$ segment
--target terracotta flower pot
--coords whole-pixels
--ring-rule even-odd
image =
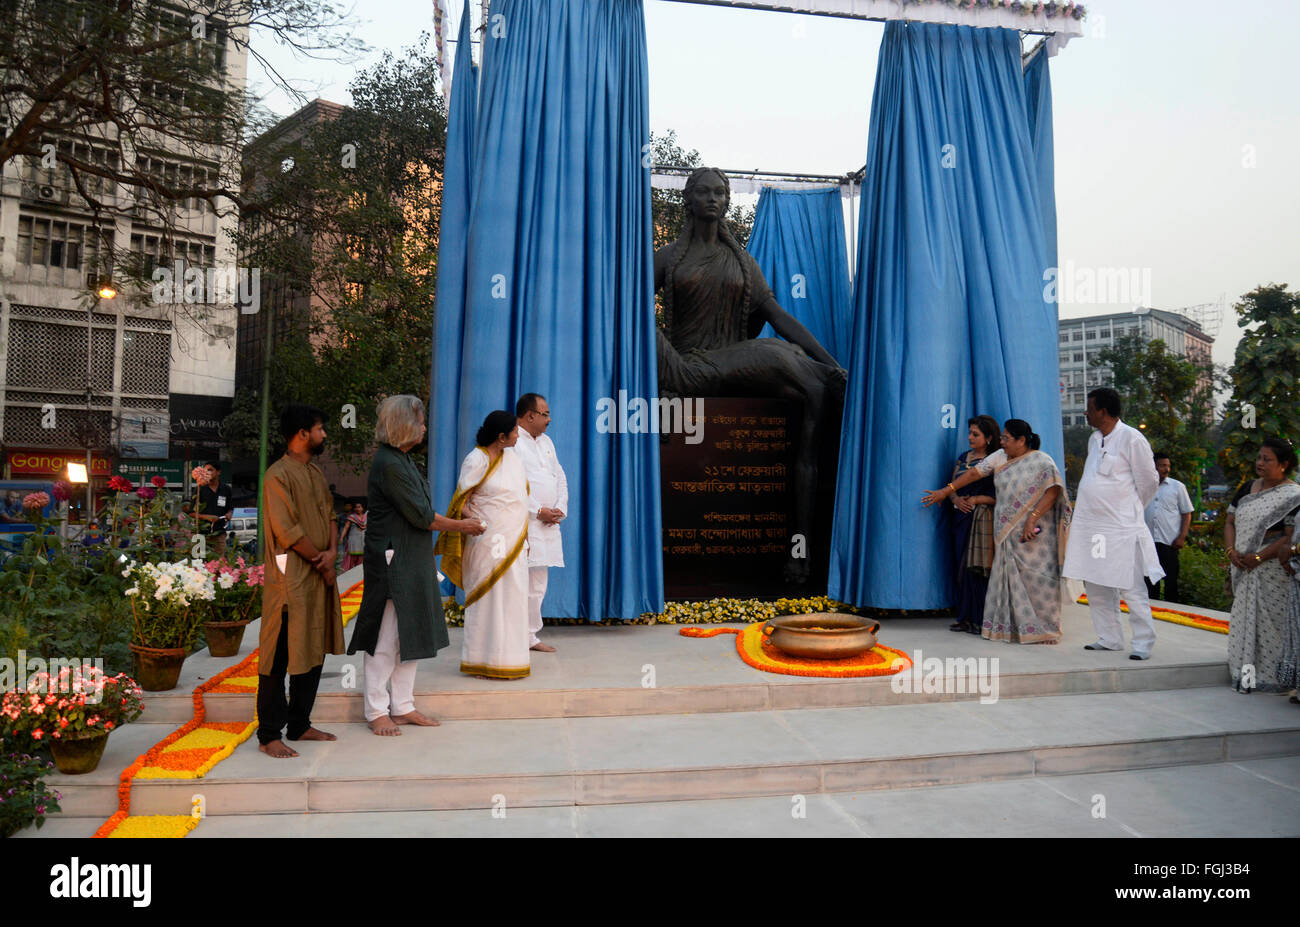
[[[133,654],[135,671],[134,676],[144,691],[166,691],[176,687],[182,665],[189,652],[184,648],[151,648],[131,643],[129,647]]]
[[[104,752],[108,738],[108,732],[88,732],[78,735],[65,736],[50,741],[50,748],[58,771],[66,775],[76,775],[88,773],[95,770]]]
[[[248,620],[239,621],[209,621],[204,624],[205,634],[210,655],[214,657],[228,657],[236,655],[240,648]]]

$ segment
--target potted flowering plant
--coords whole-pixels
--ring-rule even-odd
[[[249,564],[241,555],[232,565],[220,560],[209,561],[205,566],[213,578],[216,595],[210,607],[210,616],[204,627],[210,655],[217,657],[229,657],[238,653],[247,624],[255,617],[260,616],[264,566]]]
[[[136,675],[145,691],[164,691],[175,687],[183,662],[195,643],[200,627],[210,614],[208,604],[216,598],[213,577],[200,559],[157,563],[131,561],[123,571],[123,576],[134,579],[134,584],[125,591],[131,603],[133,623],[132,641],[129,645],[135,659]]]
[[[93,771],[102,756],[109,735],[114,729],[139,717],[144,708],[141,687],[125,673],[109,676],[94,666],[88,664],[78,667],[64,667],[55,677],[43,671],[29,679],[27,689],[6,691],[0,701],[0,728],[6,736],[25,734],[37,743],[48,743],[57,768],[64,774],[79,774]]]

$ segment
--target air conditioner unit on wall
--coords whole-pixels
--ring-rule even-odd
[[[37,198],[43,200],[48,200],[52,201],[58,199],[58,191],[53,185],[45,184],[37,186]]]

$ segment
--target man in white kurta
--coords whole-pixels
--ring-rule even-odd
[[[543,626],[541,610],[547,587],[549,567],[564,567],[560,523],[566,515],[568,504],[567,481],[551,439],[545,433],[551,421],[548,404],[543,396],[527,392],[517,401],[516,410],[519,426],[519,437],[514,449],[525,468],[529,484],[529,616],[530,650],[553,652],[556,648],[539,640],[538,634]]]
[[[1144,514],[1145,507],[1155,496],[1159,482],[1150,445],[1140,431],[1120,421],[1120,396],[1111,388],[1100,388],[1088,393],[1087,420],[1094,428],[1079,486],[1062,575],[1085,582],[1091,616],[1099,639],[1084,649],[1116,651],[1125,649],[1120,607],[1121,598],[1128,604],[1132,636],[1131,660],[1148,660],[1156,638],[1144,576],[1156,582],[1164,576]]]

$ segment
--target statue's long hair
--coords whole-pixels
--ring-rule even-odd
[[[718,235],[720,240],[730,248],[739,264],[744,278],[744,289],[741,309],[742,315],[741,336],[748,338],[748,320],[751,308],[752,286],[751,274],[741,247],[730,231],[726,217],[730,204],[730,183],[726,174],[716,168],[702,167],[693,171],[687,178],[683,192],[685,219],[682,230],[673,244],[677,251],[668,266],[662,291],[664,326],[667,333],[671,336],[673,323],[673,296],[675,271],[687,252],[695,228],[695,217],[689,205],[689,197],[705,173],[713,173],[721,179],[727,191],[727,199],[718,222]]]

